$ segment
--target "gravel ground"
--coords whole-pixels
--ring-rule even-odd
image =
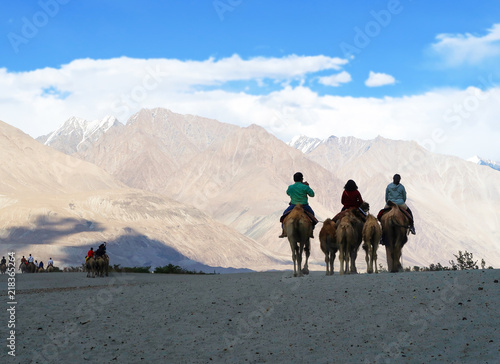
[[[133,363],[157,361],[163,363],[300,363],[500,363],[500,295],[500,270],[475,270],[471,271],[456,271],[366,274],[325,276],[323,272],[313,272],[308,276],[293,279],[290,272],[275,272],[210,275],[113,274],[105,278],[88,279],[84,273],[16,274],[15,279],[15,305],[8,305],[7,274],[0,277],[4,307],[15,307],[15,358],[7,353],[12,350],[4,344],[0,359],[3,363]],[[10,311],[5,310],[0,323],[2,336],[8,345]]]

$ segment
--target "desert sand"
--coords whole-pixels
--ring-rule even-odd
[[[6,345],[9,316],[3,309],[1,328],[3,344],[0,362],[5,363],[336,363],[500,363],[500,320],[498,312],[500,305],[500,270],[474,270],[470,271],[455,271],[365,274],[325,276],[323,271],[315,271],[307,276],[293,279],[291,271],[209,275],[112,274],[103,278],[87,278],[85,273],[16,274],[15,337],[15,357],[9,355]],[[8,307],[7,276],[1,275],[3,306]]]

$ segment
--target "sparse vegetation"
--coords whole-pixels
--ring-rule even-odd
[[[450,269],[454,270],[458,270],[456,269],[463,270],[474,269],[478,269],[477,261],[474,261],[473,256],[473,254],[466,251],[463,254],[461,250],[460,252],[459,250],[458,255],[454,255],[457,260],[456,264],[453,259],[450,262],[452,268]]]
[[[380,262],[379,265],[379,270],[378,268],[379,273],[387,273],[388,271]]]
[[[451,267],[440,265],[442,263],[432,264],[428,267],[422,267],[414,266],[412,270],[416,272],[421,271],[439,271],[458,270],[462,270],[479,269],[477,263],[474,259],[472,253],[459,251],[458,255],[454,255],[457,261],[451,260],[449,262]],[[486,267],[486,263],[484,259],[481,259],[481,269],[493,269],[493,267],[491,266]]]
[[[201,271],[199,272],[194,271],[190,271],[173,264],[168,264],[168,265],[161,267],[156,267],[154,271],[154,273],[167,274],[207,274]]]
[[[110,271],[122,273],[148,273],[152,272],[150,270],[151,266],[141,267],[120,267],[120,264],[116,264],[112,266],[112,269],[110,266]]]

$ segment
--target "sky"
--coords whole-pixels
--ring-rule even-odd
[[[73,115],[91,121],[113,115],[123,123],[142,108],[165,107],[176,113],[198,115],[241,126],[258,124],[285,142],[300,134],[323,139],[333,135],[371,139],[379,136],[399,140],[413,140],[433,152],[469,158],[475,155],[500,162],[500,128],[498,123],[500,106],[500,1],[396,0],[318,1],[278,0],[141,0],[27,0],[0,2],[0,119],[34,137],[52,132]]]

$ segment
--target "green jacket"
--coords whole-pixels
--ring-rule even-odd
[[[294,184],[289,186],[286,192],[291,198],[291,202],[290,203],[294,205],[299,204],[303,205],[308,204],[308,194],[310,197],[314,197],[314,191],[310,187],[306,185],[301,182],[295,182]]]

